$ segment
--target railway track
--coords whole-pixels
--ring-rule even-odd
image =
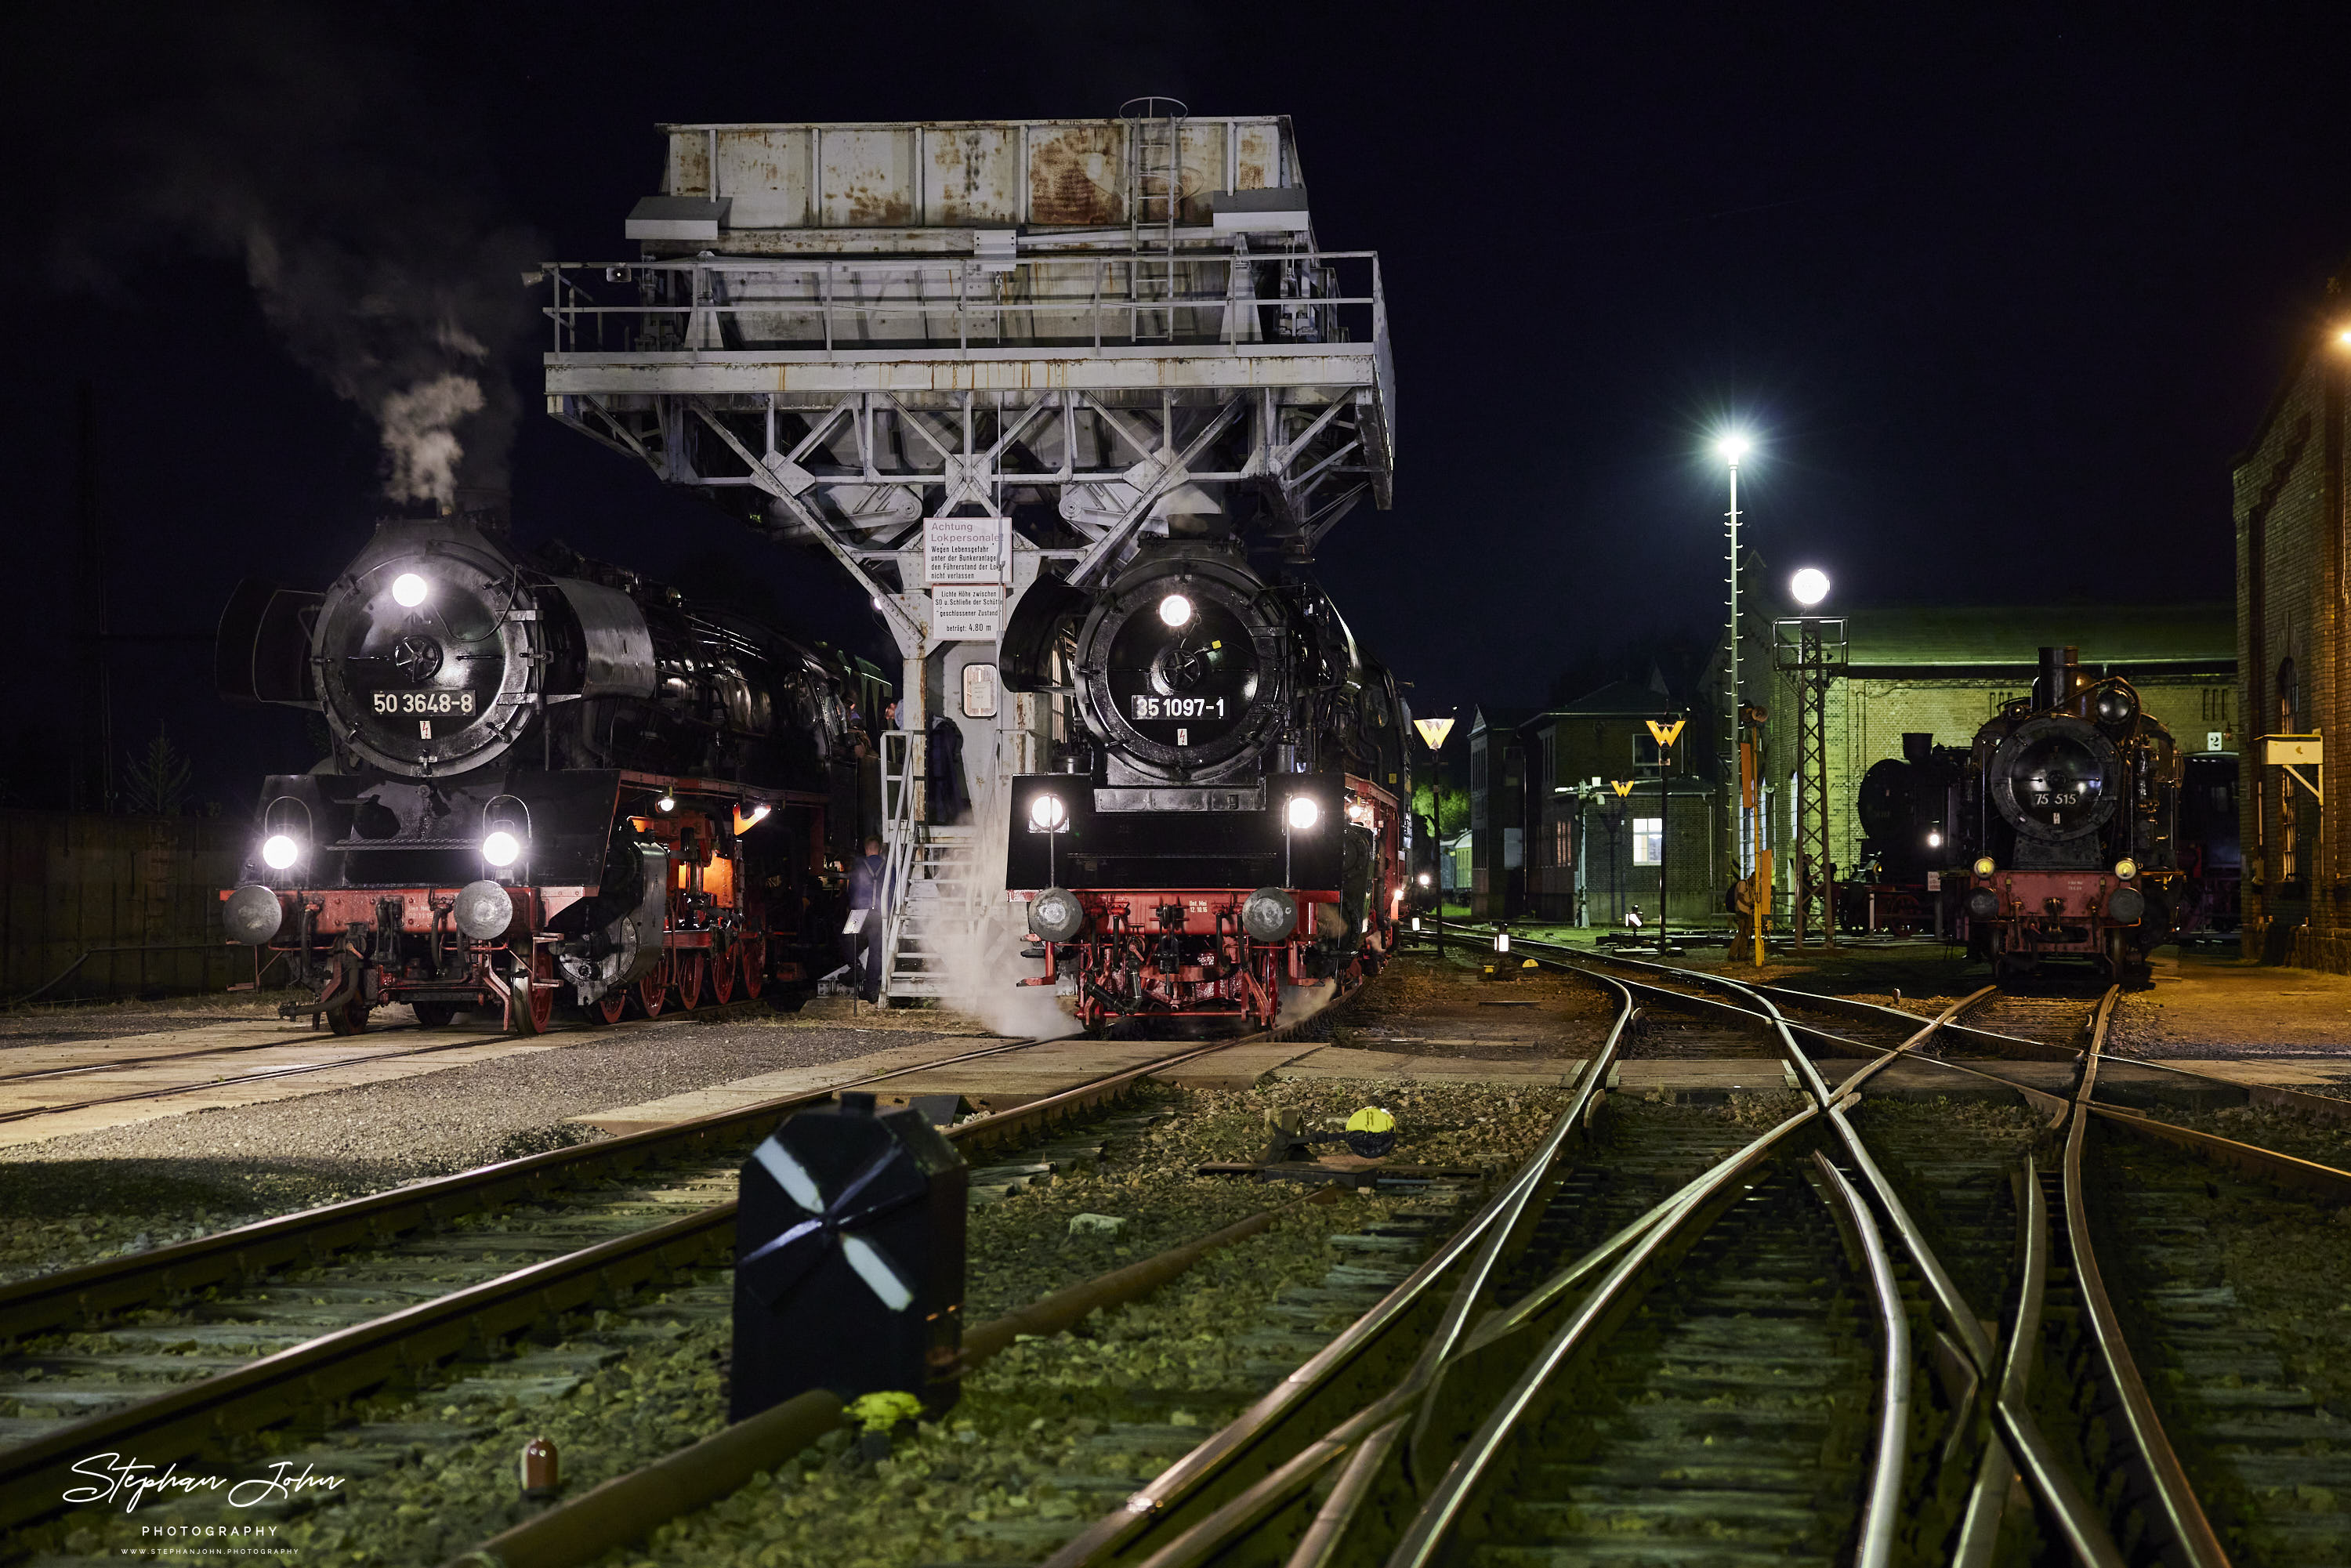
[[[1249,1407],[1145,1480],[1181,1428],[1106,1435],[1112,1451],[1089,1473],[1123,1500],[1047,1557],[1048,1568],[1278,1562],[1297,1568],[1370,1562],[1521,1568],[1573,1563],[2080,1562],[2102,1564],[2341,1562],[2351,1449],[2314,1322],[2340,1305],[2339,1205],[2351,1199],[2351,1175],[2121,1110],[2096,1094],[2114,992],[2061,1004],[1981,992],[1932,1018],[1621,959],[1595,965],[1545,954],[1618,997],[1616,1020],[1541,1147],[1448,1236],[1457,1192],[1361,1237],[1368,1265],[1251,1330],[1271,1369],[1314,1345],[1337,1310],[1376,1301]],[[1621,1061],[1704,1042],[1779,1056],[1798,1093],[1750,1097],[1740,1111],[1632,1099],[1606,1089]],[[1946,1104],[1870,1096],[1870,1080],[1901,1059],[1935,1062],[1966,1097]],[[2079,1061],[2069,1095],[2012,1082],[1998,1059]],[[544,1568],[592,1556],[538,1542],[467,1560]],[[644,1532],[674,1508],[599,1519],[594,1550]],[[2230,1237],[2251,1222],[2280,1244],[2248,1251]],[[2298,1248],[2310,1269],[2280,1276]]]
[[[0,1338],[15,1349],[0,1364],[0,1395],[11,1411],[0,1438],[0,1529],[18,1526],[60,1508],[58,1478],[78,1458],[113,1449],[162,1464],[393,1383],[429,1379],[459,1357],[496,1358],[501,1346],[569,1311],[607,1306],[622,1315],[650,1304],[658,1322],[719,1307],[687,1291],[641,1301],[638,1296],[724,1264],[732,1248],[732,1175],[738,1154],[793,1109],[831,1099],[830,1091],[785,1098],[639,1134],[554,1151],[0,1287]],[[1243,1040],[1180,1049],[949,1131],[968,1159],[1037,1141],[1062,1118],[1098,1112],[1153,1073]],[[611,1345],[530,1375],[574,1379],[626,1348],[628,1323]],[[1042,1041],[1010,1041],[865,1081],[862,1088],[914,1071],[1030,1049]],[[1054,1157],[1051,1147],[1026,1155],[1025,1170]],[[653,1171],[659,1179],[623,1187],[622,1181]],[[376,1434],[397,1448],[409,1435]]]
[[[1291,1568],[1380,1560],[1392,1568],[1470,1563],[2034,1561],[2225,1563],[2196,1552],[2185,1474],[2153,1404],[2202,1405],[2185,1428],[2203,1486],[2228,1499],[2247,1561],[2340,1561],[2341,1427],[2277,1344],[2212,1341],[2228,1305],[2207,1282],[2148,1294],[2150,1322],[2124,1329],[2098,1274],[2080,1150],[2127,1144],[2134,1160],[2170,1159],[2172,1208],[2149,1207],[2138,1253],[2179,1275],[2209,1280],[2220,1215],[2258,1214],[2265,1184],[2286,1179],[2322,1204],[2351,1177],[2133,1116],[2095,1100],[2096,1063],[2116,992],[2056,1002],[1982,993],[1933,1020],[1622,960],[1578,967],[1641,995],[1644,1013],[1683,1009],[1708,1036],[1741,1009],[1757,1039],[1776,1042],[1812,1103],[1557,1270],[1524,1303],[1489,1303],[1435,1371],[1402,1380],[1327,1430],[1321,1467],[1340,1472],[1322,1501],[1265,1498],[1170,1536],[1117,1515],[1050,1564],[1281,1561]],[[1855,1095],[1877,1069],[1867,1064],[1833,1091],[1805,1053],[2072,1058],[2085,1063],[2070,1098],[2017,1085],[2024,1103],[1953,1113]],[[1589,1211],[1593,1174],[1569,1174],[1530,1227],[1567,1252],[1623,1216]],[[2251,1175],[2231,1202],[2177,1149],[2183,1143]],[[2135,1372],[2133,1336],[2164,1357],[2161,1402]],[[2269,1333],[2320,1303],[2273,1286]],[[2052,1105],[2067,1136],[2068,1164],[2043,1177],[2032,1151],[2051,1152]],[[1950,1060],[1943,1068],[1998,1093],[1999,1071]],[[2183,1227],[2177,1206],[2200,1200],[2213,1211]],[[1136,1498],[1155,1517],[1174,1499]],[[2050,1211],[2069,1217],[2053,1243]]]

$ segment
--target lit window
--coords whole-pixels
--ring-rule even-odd
[[[1636,865],[1656,865],[1661,863],[1663,846],[1663,818],[1635,818],[1633,821],[1633,863]]]

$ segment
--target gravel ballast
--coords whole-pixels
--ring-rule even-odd
[[[564,1037],[561,1048],[280,1101],[188,1113],[0,1150],[0,1280],[21,1278],[600,1136],[571,1118],[787,1068],[827,1064],[940,1035],[941,1014],[867,1012],[861,1028],[780,1014],[711,1022],[687,1019]],[[928,1032],[904,1026],[927,1017]]]
[[[1115,1498],[1085,1482],[1094,1448],[1119,1433],[1123,1464],[1142,1442],[1154,1471],[1235,1413],[1300,1357],[1273,1365],[1249,1338],[1283,1290],[1315,1283],[1360,1257],[1330,1243],[1426,1200],[1367,1192],[1295,1210],[1270,1232],[1221,1251],[1149,1299],[1090,1319],[1076,1333],[1021,1343],[976,1371],[946,1421],[921,1426],[881,1465],[857,1463],[837,1440],[647,1544],[655,1560],[679,1563],[998,1561],[1032,1559],[1037,1530],[1066,1535]],[[1312,1125],[1331,1125],[1367,1101],[1394,1108],[1407,1135],[1395,1158],[1501,1169],[1517,1163],[1566,1100],[1560,1092],[1419,1088],[1399,1096],[1377,1085],[1318,1080],[1237,1092],[1154,1090],[1149,1102],[1174,1113],[1143,1129],[1113,1134],[1102,1162],[971,1210],[967,1322],[976,1322],[1301,1195],[1294,1188],[1193,1174],[1202,1161],[1250,1158],[1264,1140],[1266,1114],[1295,1109]],[[514,1470],[521,1444],[542,1435],[558,1443],[569,1494],[683,1447],[723,1425],[728,1322],[709,1306],[725,1280],[716,1275],[670,1298],[697,1311],[635,1312],[637,1346],[558,1398],[536,1401],[434,1391],[353,1408],[346,1418],[447,1433],[415,1444],[406,1463],[350,1482],[329,1505],[275,1521],[292,1561],[390,1564],[441,1562],[523,1517]],[[139,1520],[85,1510],[42,1531],[52,1546],[89,1553],[137,1545]],[[156,1512],[152,1522],[210,1521],[228,1512],[207,1500]],[[1080,1213],[1124,1218],[1118,1234],[1071,1233]],[[319,1439],[290,1433],[267,1438],[272,1452],[318,1449]],[[1131,1472],[1094,1483],[1130,1488]],[[258,1451],[239,1460],[249,1470],[267,1461]]]

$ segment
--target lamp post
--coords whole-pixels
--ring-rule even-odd
[[[1719,436],[1714,448],[1728,465],[1729,504],[1728,513],[1729,610],[1727,631],[1729,666],[1726,696],[1726,734],[1732,756],[1737,754],[1741,692],[1740,672],[1740,575],[1738,476],[1740,460],[1751,450],[1751,442],[1744,433],[1733,430]],[[1729,802],[1731,858],[1735,873],[1742,879],[1748,873],[1743,821],[1735,792],[1725,789],[1726,800]]]
[[[1457,719],[1451,716],[1414,719],[1414,727],[1430,751],[1431,810],[1429,823],[1435,885],[1435,925],[1434,944],[1440,965],[1443,958],[1443,921],[1445,849],[1441,828],[1441,764],[1438,754]]]

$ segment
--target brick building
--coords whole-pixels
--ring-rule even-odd
[[[2259,736],[2317,735],[2324,764],[2298,770],[2321,790],[2342,780],[2351,685],[2346,678],[2342,601],[2346,588],[2346,389],[2351,374],[2351,345],[2341,336],[2346,319],[2335,319],[2312,333],[2278,391],[2233,475],[2241,710],[2246,716],[2240,806],[2244,862],[2244,943],[2248,956],[2351,973],[2351,849],[2315,796],[2279,766],[2266,764]],[[2331,317],[2351,319],[2343,277],[2329,283]]]
[[[1634,904],[1653,923],[1657,915],[1660,873],[1669,880],[1671,918],[1678,925],[1714,925],[1723,921],[1714,781],[1703,773],[1683,771],[1672,779],[1670,798],[1661,796],[1649,721],[1688,720],[1690,713],[1657,685],[1618,681],[1559,708],[1541,710],[1479,708],[1471,720],[1472,911],[1481,918],[1530,918],[1587,925],[1615,925]],[[1695,733],[1686,731],[1679,766],[1690,769],[1708,760]],[[1633,782],[1631,794],[1620,797],[1612,786],[1621,780]]]
[[[1862,833],[1855,808],[1861,779],[1877,760],[1903,757],[1905,734],[1928,733],[1938,746],[1964,747],[2003,703],[2030,693],[2039,646],[2074,644],[2085,670],[2131,679],[2150,715],[2164,723],[2186,753],[2234,751],[2240,739],[2237,631],[2229,605],[2166,606],[2108,604],[2056,606],[1865,609],[1844,615],[1848,662],[1830,685],[1825,708],[1831,852],[1843,875],[1856,864]],[[1773,849],[1777,907],[1784,913],[1793,888],[1798,693],[1792,679],[1773,670],[1769,622],[1757,619],[1741,651],[1748,699],[1766,706],[1765,841]],[[1722,705],[1709,694],[1706,716],[1719,745]],[[1730,831],[1727,810],[1719,832]]]

